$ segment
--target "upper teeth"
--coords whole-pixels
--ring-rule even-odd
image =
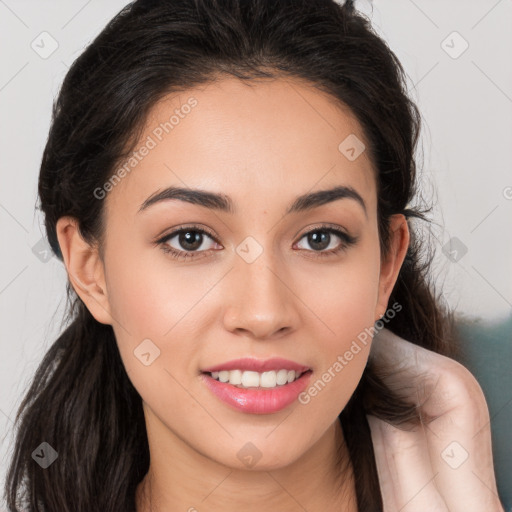
[[[282,369],[278,371],[268,371],[260,373],[253,371],[246,371],[236,370],[212,372],[211,377],[225,383],[229,382],[230,384],[242,387],[257,387],[272,388],[277,386],[275,385],[283,385],[295,381],[302,373],[291,370]]]

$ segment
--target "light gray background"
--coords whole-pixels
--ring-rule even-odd
[[[439,285],[450,305],[463,315],[491,321],[509,316],[512,311],[512,171],[512,2],[508,0],[415,0],[374,1],[372,15],[369,1],[358,2],[360,9],[371,17],[375,28],[388,42],[404,66],[409,78],[412,97],[419,105],[424,121],[419,157],[425,197],[437,197],[436,218],[441,227],[432,230],[437,250],[436,265]],[[0,482],[3,486],[5,463],[12,442],[11,427],[19,401],[43,355],[60,330],[65,300],[66,275],[62,264],[55,257],[44,262],[44,252],[32,250],[44,236],[41,220],[35,209],[39,165],[49,126],[52,101],[69,66],[86,45],[127,2],[123,0],[56,1],[0,0],[0,110],[1,114],[0,137],[1,186],[0,191],[1,266],[0,271],[0,441]],[[52,38],[59,46],[48,58],[42,58],[30,45],[38,46],[40,53],[51,49]],[[458,247],[454,236],[463,243],[468,251],[447,256],[448,251]],[[465,40],[469,46],[460,56]]]

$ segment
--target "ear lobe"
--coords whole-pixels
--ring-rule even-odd
[[[375,320],[377,320],[383,316],[387,310],[389,298],[397,280],[399,272],[408,250],[410,239],[410,235],[406,218],[403,214],[396,214],[391,216],[389,228],[390,233],[389,250],[387,255],[382,257],[381,264],[381,269],[379,281],[379,294],[375,312],[377,316]]]
[[[79,231],[77,219],[70,217],[62,217],[57,220],[56,228],[58,240],[69,279],[76,293],[80,297],[96,320],[101,323],[112,325],[109,302],[107,293],[103,263],[99,255],[97,247],[93,246],[83,239]]]

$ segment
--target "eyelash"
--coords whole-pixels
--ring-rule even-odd
[[[209,235],[216,243],[220,243],[216,239],[213,234],[203,228],[191,224],[190,226],[182,227],[163,237],[157,240],[155,244],[160,246],[164,253],[177,260],[185,260],[195,258],[197,253],[206,252],[208,251],[179,251],[171,247],[167,243],[169,240],[182,233],[193,232]],[[328,225],[320,225],[302,235],[299,240],[301,240],[309,234],[317,232],[323,232],[332,233],[339,237],[342,241],[337,248],[326,251],[308,251],[315,253],[315,256],[320,258],[334,255],[346,250],[351,246],[357,244],[358,237],[351,236],[343,231]]]

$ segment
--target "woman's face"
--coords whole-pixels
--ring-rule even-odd
[[[226,466],[270,469],[285,466],[307,453],[333,426],[362,376],[372,339],[362,334],[383,314],[403,256],[381,262],[377,224],[376,184],[361,128],[348,111],[338,108],[328,96],[298,81],[281,80],[252,82],[250,86],[235,79],[224,79],[203,87],[170,96],[153,108],[134,157],[112,183],[90,200],[105,200],[106,230],[103,261],[97,260],[97,291],[84,295],[84,300],[99,321],[112,324],[127,374],[143,399],[149,438],[159,439],[159,450],[170,455],[177,445]],[[218,382],[204,370],[217,368],[221,380],[231,379],[234,384]],[[289,370],[310,369],[293,384],[281,384],[298,377]],[[249,358],[265,364],[252,367],[233,360]],[[405,223],[398,219],[403,242],[406,235]],[[171,187],[185,189],[180,193],[164,192]],[[201,192],[212,198],[194,200]],[[338,188],[338,193],[317,193]],[[177,260],[169,250],[182,256]]]

